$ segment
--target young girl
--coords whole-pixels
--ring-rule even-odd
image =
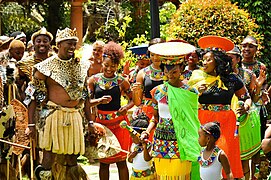
[[[199,158],[200,168],[200,178],[203,180],[220,180],[222,177],[222,168],[223,168],[226,174],[227,178],[227,180],[232,180],[233,176],[231,171],[229,162],[227,156],[224,151],[219,148],[215,143],[219,139],[220,135],[220,124],[217,122],[210,122],[200,127],[199,132],[199,143],[201,147],[205,147],[201,152],[201,154]]]
[[[133,143],[131,147],[131,151],[128,155],[128,162],[132,163],[132,169],[131,180],[138,180],[136,179],[145,180],[152,180],[156,179],[155,176],[155,171],[151,161],[152,157],[150,156],[151,144],[149,141],[140,141],[140,139],[135,135],[131,133],[130,132],[132,139]],[[148,119],[146,115],[142,113],[137,116],[131,123],[132,128],[141,134],[143,130],[147,128],[148,126]]]

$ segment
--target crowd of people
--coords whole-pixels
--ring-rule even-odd
[[[95,157],[100,163],[99,176],[100,180],[110,180],[110,164],[116,163],[120,180],[137,179],[155,180],[156,179],[226,180],[239,179],[249,180],[268,178],[268,154],[271,150],[271,129],[266,127],[268,114],[266,106],[270,101],[271,86],[268,88],[265,65],[255,57],[259,44],[253,36],[247,36],[240,45],[234,45],[233,41],[227,38],[218,36],[205,36],[199,39],[197,48],[183,40],[173,40],[169,41],[159,38],[152,39],[149,43],[129,48],[137,59],[136,67],[130,67],[130,61],[124,62],[124,67],[120,68],[125,51],[120,44],[112,41],[106,43],[99,40],[76,51],[78,39],[76,30],[66,28],[58,31],[55,37],[43,27],[31,35],[31,40],[27,43],[24,32],[15,32],[8,36],[0,36],[0,104],[1,108],[0,125],[0,179],[19,179],[25,172],[30,179],[89,179],[86,172],[78,163],[77,157],[86,155],[91,161],[89,154],[90,146],[100,153]],[[18,131],[19,124],[18,118],[24,119],[28,125],[23,132],[29,139],[29,148],[25,147],[21,155],[13,154],[13,147],[22,147],[16,139],[20,139]],[[27,117],[23,114],[13,101],[18,100],[27,110]],[[117,143],[113,144],[109,141],[100,141],[113,135]],[[127,162],[132,163],[132,173],[127,166]],[[128,112],[132,112],[132,116],[128,119]],[[56,44],[52,45],[54,37]],[[260,172],[257,176],[256,169]]]

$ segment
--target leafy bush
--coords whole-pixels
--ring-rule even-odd
[[[164,33],[166,38],[178,38],[186,40],[192,44],[197,45],[197,40],[201,37],[208,35],[216,35],[225,37],[229,38],[236,44],[240,44],[246,35],[251,35],[255,37],[259,40],[262,40],[262,36],[257,33],[258,25],[254,23],[254,21],[246,11],[240,9],[234,4],[233,4],[228,0],[188,0],[183,3],[173,16],[169,25],[170,28],[165,29],[163,33]]]

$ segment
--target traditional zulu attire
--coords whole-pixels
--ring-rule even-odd
[[[81,100],[82,102],[77,107],[73,108],[62,107],[50,101],[48,101],[41,111],[41,116],[44,121],[38,122],[39,136],[39,144],[40,148],[59,154],[84,154],[84,148],[83,119],[82,115],[80,111],[83,107],[83,102],[87,96],[87,92],[85,86],[85,80],[87,76],[87,71],[89,66],[88,62],[84,62],[77,59],[78,58],[73,58],[69,60],[61,60],[56,56],[52,56],[46,60],[34,66],[40,72],[46,76],[52,79],[64,88],[72,100]],[[29,85],[34,88],[41,88],[36,91],[40,98],[44,100],[45,99],[46,87],[36,87],[35,80],[34,78],[34,82]],[[38,94],[39,90],[41,92]]]
[[[41,178],[52,178],[52,174],[53,174],[54,179],[62,179],[68,176],[73,179],[76,178],[81,178],[85,179],[85,173],[79,165],[77,165],[76,159],[71,156],[73,165],[67,164],[68,162],[64,155],[83,155],[85,152],[84,129],[84,120],[83,111],[84,103],[88,95],[87,89],[85,83],[89,66],[89,61],[83,61],[76,57],[73,57],[68,60],[63,60],[58,57],[58,55],[54,55],[35,65],[33,70],[33,74],[37,71],[59,84],[66,92],[69,96],[70,100],[79,102],[77,106],[72,108],[63,107],[47,99],[47,88],[45,80],[40,80],[37,78],[33,77],[26,90],[26,98],[24,102],[25,104],[29,104],[34,99],[37,101],[39,110],[38,109],[39,116],[36,120],[36,127],[38,131],[38,144],[41,149],[57,154],[55,162],[52,168],[52,173],[49,173],[50,171],[42,169],[42,166],[38,166],[35,174]],[[56,42],[61,44],[61,41],[72,39],[78,41],[76,35],[76,31],[67,28],[57,32]],[[27,62],[34,64],[35,62],[31,60]],[[29,73],[30,69],[25,72]]]
[[[34,65],[35,65],[43,61],[43,59],[36,58],[35,54],[34,54],[30,56],[29,56],[22,60],[17,63],[17,67],[26,75],[26,80],[31,81],[32,79]]]
[[[234,92],[239,90],[244,86],[242,81],[234,74],[230,75],[228,84],[224,85],[219,76],[217,77],[209,75],[204,72],[200,70],[194,70],[188,84],[193,87],[197,87],[201,84],[208,84],[209,86],[207,90],[199,97],[199,118],[202,125],[209,122],[217,121],[220,123],[221,133],[222,134],[220,138],[217,142],[217,145],[222,149],[223,149],[228,156],[231,166],[234,177],[242,177],[243,175],[240,156],[240,148],[239,136],[237,137],[234,136],[236,127],[236,116],[230,105]]]
[[[152,161],[145,161],[144,158],[143,147],[134,143],[133,143],[131,147],[132,152],[137,152],[137,154],[133,159],[132,168],[132,172],[130,180],[154,180],[156,179],[155,174],[155,169]],[[148,141],[147,144],[147,148],[148,150],[151,146],[151,142]]]
[[[152,154],[154,158],[154,164],[158,179],[199,179],[199,165],[197,161],[200,151],[200,146],[198,142],[198,130],[200,127],[198,116],[198,99],[197,90],[186,85],[182,85],[181,87],[175,87],[164,81],[164,84],[160,84],[152,90],[152,97],[158,102],[153,104],[154,109],[158,111],[159,118],[156,122],[155,119],[150,120],[155,123],[156,127],[154,131]],[[168,43],[163,43],[150,46],[149,51],[155,54],[158,54],[164,66],[181,64],[184,60],[185,54],[193,51],[194,47],[188,44],[176,42],[170,42]],[[163,51],[166,51],[166,55],[163,55]]]
[[[136,46],[129,48],[136,57],[137,59],[137,61],[143,60],[148,61],[150,60],[149,56],[147,55],[147,51],[148,45],[146,44],[141,44],[143,45]],[[129,74],[129,81],[131,85],[135,83],[136,83],[136,79],[138,72],[141,70],[138,65],[137,67],[136,65],[135,69],[132,70]]]
[[[0,124],[0,138],[7,141],[14,142],[15,136],[15,124],[16,122],[14,109],[12,105],[10,105],[11,101],[19,97],[19,95],[17,92],[17,87],[15,83],[15,78],[17,70],[16,65],[16,60],[11,57],[8,50],[1,53],[0,62],[0,77],[1,81],[0,94],[1,101]],[[11,165],[9,160],[13,150],[11,146],[5,143],[0,143],[0,177],[7,178],[7,163],[9,163],[9,179],[16,179],[15,169]]]
[[[154,134],[153,143],[152,155],[154,159],[157,175],[163,178],[169,177],[190,178],[191,166],[191,161],[196,161],[199,153],[200,149],[199,145],[197,141],[197,129],[200,125],[197,116],[197,95],[194,91],[190,92],[188,86],[184,86],[180,88],[175,88],[167,83],[158,86],[154,90],[154,98],[159,103],[153,108],[158,109],[159,117]],[[174,108],[178,108],[177,107],[181,108],[180,112],[174,112]],[[168,90],[170,87],[170,94],[168,94]],[[179,122],[185,121],[186,122],[183,124]],[[175,98],[174,102],[171,98]],[[189,103],[186,101],[190,100]]]
[[[246,160],[251,159],[253,155],[254,155],[260,150],[261,146],[261,138],[260,125],[261,127],[260,118],[260,114],[258,109],[256,108],[254,103],[253,103],[249,110],[248,114],[245,114],[237,119],[240,121],[239,135],[240,133],[240,150],[241,160]],[[239,72],[238,75],[240,79],[242,79],[248,90],[250,88],[249,87],[253,73],[253,72],[250,71],[245,69],[239,68]],[[239,100],[236,97],[237,101]],[[233,99],[232,102],[233,104]]]
[[[105,126],[110,129],[117,138],[120,144],[122,149],[127,150],[130,146],[130,138],[123,138],[125,137],[129,137],[129,133],[126,129],[122,129],[119,125],[122,120],[128,121],[127,116],[120,115],[118,112],[121,106],[121,96],[120,85],[124,82],[124,78],[122,76],[116,75],[112,78],[105,78],[102,73],[94,74],[94,93],[95,99],[101,98],[105,95],[110,95],[113,99],[107,104],[101,104],[97,106],[98,112],[97,119],[96,117],[96,122],[101,124]],[[117,154],[108,158],[100,159],[100,162],[109,164],[126,160],[127,157],[125,152],[121,152]]]
[[[201,154],[199,158],[199,162],[201,166],[200,169],[200,176],[201,180],[220,180],[222,175],[222,165],[220,161],[219,163],[219,157],[221,153],[222,152],[224,151],[219,148],[220,147],[215,146],[212,153],[209,157],[208,159],[204,159],[203,154],[204,150],[201,151]]]
[[[261,96],[259,100],[256,104],[255,102],[255,105],[260,113],[261,127],[261,138],[263,139],[265,132],[266,128],[266,124],[268,113],[266,108],[262,99],[262,97]],[[259,61],[255,61],[257,62],[251,63],[242,62],[242,68],[251,70],[251,71],[255,73],[256,77],[259,77],[260,71],[262,69],[266,70],[265,69],[265,65]]]
[[[158,70],[153,68],[152,65],[149,66],[143,69],[145,75],[144,77],[143,88],[144,88],[142,104],[141,107],[143,112],[151,119],[153,115],[152,98],[151,94],[150,93],[151,90],[158,85],[162,84],[163,82],[163,75],[164,75],[162,70]]]

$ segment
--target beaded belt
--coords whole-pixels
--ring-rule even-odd
[[[199,104],[199,109],[205,110],[216,111],[226,111],[231,109],[231,106],[230,105],[214,104]]]
[[[143,99],[142,102],[143,105],[150,106],[152,105],[152,99]]]
[[[155,172],[155,168],[152,166],[151,168],[144,170],[134,170],[133,168],[132,176],[139,178],[144,177],[145,177],[149,176]]]
[[[117,111],[112,113],[106,114],[100,114],[98,111],[99,114],[98,115],[100,120],[109,120],[114,119],[121,116],[119,112]]]

